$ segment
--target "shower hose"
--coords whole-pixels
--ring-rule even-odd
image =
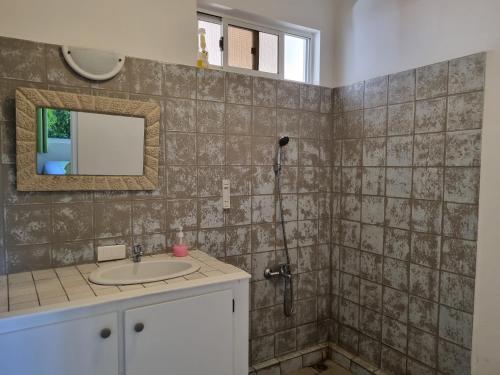
[[[291,265],[290,259],[287,240],[283,208],[283,199],[281,191],[281,178],[280,180],[281,171],[276,172],[277,191],[279,204],[282,233],[284,249],[285,249],[286,263],[280,266],[280,273],[284,281],[284,314],[288,317],[292,315],[294,311],[293,296],[293,283],[291,270],[290,263]]]

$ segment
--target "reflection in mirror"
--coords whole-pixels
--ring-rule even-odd
[[[37,108],[37,174],[42,175],[107,175],[137,176],[143,175],[144,141],[144,135],[145,123],[143,118],[74,111],[65,109],[47,108]]]

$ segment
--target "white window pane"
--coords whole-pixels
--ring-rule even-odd
[[[198,20],[198,28],[204,28],[206,31],[206,40],[208,55],[209,64],[212,65],[222,66],[222,52],[219,46],[219,42],[222,35],[222,28],[220,23],[211,22],[204,20]],[[198,43],[198,50],[199,48],[199,41]]]
[[[265,32],[259,32],[259,71],[271,73],[278,73],[278,36],[273,34],[263,33]]]
[[[254,56],[252,53],[254,31],[247,29],[228,25],[228,65],[234,67],[249,69],[253,69]]]
[[[289,35],[285,35],[284,56],[284,79],[304,82],[306,81],[307,45],[308,40],[305,38]]]

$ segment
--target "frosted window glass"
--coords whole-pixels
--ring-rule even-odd
[[[252,52],[254,32],[251,30],[232,26],[228,26],[228,62],[229,66],[248,69],[252,69],[254,56],[253,56]]]
[[[308,40],[305,38],[289,35],[285,35],[284,56],[284,79],[305,82],[306,80],[307,45]]]
[[[278,73],[278,36],[273,34],[263,33],[265,32],[259,32],[259,71],[271,73]]]
[[[198,28],[204,28],[206,31],[206,40],[208,55],[209,53],[208,59],[210,65],[222,66],[222,52],[219,46],[219,41],[222,35],[222,28],[220,23],[210,22],[203,20],[198,20]],[[199,41],[198,43],[198,50],[199,48]]]

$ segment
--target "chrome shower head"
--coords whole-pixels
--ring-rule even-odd
[[[279,174],[281,170],[283,159],[283,152],[285,152],[281,149],[289,143],[289,137],[287,136],[281,136],[278,142],[279,147],[276,150],[276,156],[274,168],[275,175]]]

